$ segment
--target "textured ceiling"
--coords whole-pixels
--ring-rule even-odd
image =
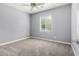
[[[6,3],[6,5],[10,6],[17,9],[22,11],[28,13],[32,14],[35,13],[46,10],[53,8],[59,7],[65,5],[70,4],[68,3],[45,3],[44,7],[39,9],[35,9],[32,11],[31,12],[30,7],[26,6],[22,6],[23,3]],[[27,2],[26,4],[28,4]]]

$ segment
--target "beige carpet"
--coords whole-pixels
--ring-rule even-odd
[[[0,56],[73,56],[74,55],[72,49],[70,45],[63,44],[54,42],[44,41],[46,40],[34,39],[25,39],[27,40],[23,40],[12,44],[9,44],[4,46],[0,46]]]

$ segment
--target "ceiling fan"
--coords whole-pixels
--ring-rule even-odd
[[[32,11],[36,8],[37,9],[43,8],[45,4],[46,3],[32,3],[28,4],[22,4],[22,6],[26,6],[31,7],[31,11]]]

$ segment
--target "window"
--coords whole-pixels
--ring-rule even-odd
[[[52,17],[50,16],[44,16],[40,17],[40,31],[49,32],[51,31],[51,21]]]

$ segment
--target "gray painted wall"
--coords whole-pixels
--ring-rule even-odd
[[[73,50],[75,55],[78,56],[79,56],[79,43],[78,45],[76,41],[79,41],[79,3],[73,3],[72,6],[72,22],[71,20],[72,24],[72,27],[71,25],[72,33],[71,31],[72,37],[72,41],[71,39],[72,43],[72,46],[74,50]],[[77,25],[78,25],[78,26],[77,27]]]
[[[61,6],[63,7],[56,8],[42,12],[35,14],[34,13],[31,17],[31,35],[35,37],[39,37],[49,39],[61,41],[67,42],[71,42],[71,5],[67,5],[65,6]],[[39,23],[40,17],[40,16],[44,16],[42,15],[52,15],[52,31],[50,32],[40,32],[40,29],[39,31],[40,28],[40,24],[39,26],[40,21]],[[56,38],[55,39],[55,37],[56,37]]]
[[[24,13],[14,8],[12,8],[8,6],[7,6],[4,4],[0,4],[0,44],[1,42],[12,41],[18,39],[19,39],[29,36],[29,14]]]
[[[71,27],[71,34],[72,40],[70,41],[76,41],[77,37],[77,32],[76,34],[77,30],[77,22],[76,24],[77,20],[77,8],[78,8],[76,3],[73,3],[72,6],[72,13],[71,17],[72,15]]]

